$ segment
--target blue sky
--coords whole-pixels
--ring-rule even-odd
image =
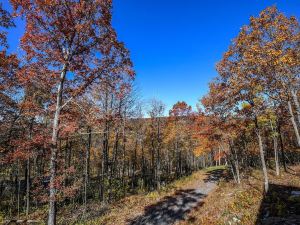
[[[242,25],[247,24],[251,15],[257,16],[261,10],[271,5],[275,5],[287,15],[294,15],[299,17],[300,9],[300,1],[296,0],[193,0],[114,0],[113,19],[113,24],[118,33],[119,39],[125,42],[127,47],[130,51],[137,75],[136,84],[143,99],[157,98],[163,101],[169,110],[177,101],[184,100],[194,108],[200,97],[208,91],[208,84],[211,79],[216,76],[215,65],[227,49],[231,41],[238,33]],[[12,51],[18,51],[17,46],[24,29],[24,23],[18,19],[16,29],[11,30],[9,37],[9,43]],[[8,0],[1,0],[5,8],[9,9]]]

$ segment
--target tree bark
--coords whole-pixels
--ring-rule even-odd
[[[230,166],[232,174],[233,174],[233,175],[234,180],[237,184],[238,182],[236,175],[234,171],[234,166],[232,162],[231,165],[232,166]],[[231,160],[230,159],[230,161],[231,161]]]
[[[55,184],[57,165],[57,154],[58,150],[57,145],[59,134],[59,124],[61,109],[63,93],[63,86],[65,81],[65,77],[67,72],[67,64],[64,64],[60,77],[60,82],[58,86],[57,94],[56,105],[55,113],[53,121],[53,126],[51,144],[51,148],[50,169],[50,183],[49,208],[48,225],[55,225],[56,223],[56,190]]]
[[[219,145],[218,149],[219,157],[218,158],[219,166],[221,166],[221,149]]]
[[[276,175],[279,176],[280,170],[279,172],[279,167],[278,152],[278,144],[277,137],[273,137],[274,151],[275,165],[276,171]]]
[[[233,163],[231,158],[228,154],[224,153],[226,154],[225,160],[227,157],[229,164],[229,166],[231,170],[235,183],[239,182],[237,180],[237,179],[234,169],[234,163]],[[230,149],[230,151],[232,155],[232,151]],[[226,161],[227,163],[227,160]]]
[[[26,169],[27,173],[26,186],[26,215],[28,218],[29,213],[30,203],[30,153],[28,150]],[[30,122],[29,135],[29,139],[32,140],[32,133],[34,118],[31,118]]]
[[[258,139],[259,145],[260,155],[262,166],[263,173],[264,179],[264,187],[265,193],[267,193],[269,188],[269,184],[267,170],[265,161],[263,145],[261,135],[260,130],[258,126],[258,123],[257,118],[255,115],[255,120],[256,132]]]
[[[288,101],[288,107],[291,118],[290,117],[293,126],[297,141],[298,147],[300,147],[300,137],[299,132],[296,121],[295,122],[295,118],[293,112],[292,105],[290,101]]]
[[[287,168],[285,158],[284,146],[283,141],[281,129],[281,125],[279,122],[277,127],[278,131],[280,143],[281,153],[281,158],[285,173],[286,171],[287,173]]]
[[[300,105],[298,99],[297,92],[296,90],[292,90],[291,92],[292,96],[296,109],[297,117],[298,121],[298,125],[300,125]]]
[[[86,149],[85,162],[85,175],[84,192],[84,209],[86,213],[87,197],[87,192],[89,180],[89,178],[90,172],[89,174],[90,166],[90,157],[91,139],[91,129],[89,126],[87,130],[88,136],[87,145]]]
[[[157,142],[158,140],[157,149],[157,181],[156,185],[158,190],[160,189],[161,177],[161,157],[160,153],[161,143],[161,139],[160,122],[160,118],[158,118],[157,129]]]
[[[17,180],[18,184],[17,195],[17,206],[18,216],[18,220],[20,217],[20,190],[21,186],[20,173],[20,161],[18,158],[17,165],[18,165],[17,172],[18,179]]]
[[[26,178],[26,215],[28,218],[29,213],[30,201],[30,159],[28,155],[26,166],[27,175]]]
[[[277,130],[273,128],[272,121],[270,121],[271,127],[273,134],[273,139],[274,155],[275,165],[276,175],[279,176],[279,166],[278,151],[278,141],[276,131]]]
[[[239,185],[240,183],[240,176],[239,165],[239,161],[237,153],[232,140],[230,140],[229,143],[230,150],[231,152],[234,156],[234,166],[236,173],[236,181]]]

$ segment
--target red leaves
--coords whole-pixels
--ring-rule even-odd
[[[65,123],[63,123],[65,124],[60,127],[60,132],[61,138],[68,137],[68,136],[73,134],[74,133],[78,130],[78,122],[76,121],[70,121]]]
[[[192,110],[191,106],[188,106],[186,102],[182,101],[183,102],[178,101],[180,102],[177,102],[169,112],[169,114],[172,118],[172,116],[177,117],[186,117],[190,115]]]
[[[2,8],[2,4],[0,2],[0,27],[8,28],[11,27],[15,26],[13,22],[12,17],[7,11]],[[0,31],[0,46],[8,47],[7,46],[7,41],[6,37],[7,33],[4,31]]]
[[[15,73],[18,68],[19,61],[18,60],[16,56],[17,55],[11,54],[13,55],[8,55],[6,51],[0,51],[0,77],[1,81],[0,86],[0,91],[5,91],[5,90],[14,88],[17,84],[17,80],[15,78]]]
[[[226,157],[225,152],[218,152],[214,154],[214,160],[216,161],[220,160],[225,157]]]
[[[61,174],[56,176],[55,179],[54,184],[53,184],[58,193],[57,194],[57,201],[61,201],[65,199],[66,198],[71,198],[75,197],[78,192],[82,186],[82,179],[77,179],[76,176],[76,171],[74,166],[72,166],[68,168],[61,171]],[[65,182],[66,178],[69,182],[72,181],[70,185],[68,186],[65,185]]]

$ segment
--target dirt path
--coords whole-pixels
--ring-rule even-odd
[[[188,215],[190,211],[202,206],[203,205],[203,201],[208,194],[213,191],[217,184],[217,182],[220,178],[222,176],[223,170],[215,170],[208,173],[206,178],[202,180],[196,180],[191,184],[187,187],[176,191],[174,195],[165,197],[158,202],[149,206],[145,207],[144,213],[131,220],[129,223],[131,225],[168,225],[176,223],[178,221],[187,220]]]
[[[88,205],[87,216],[88,219],[76,224],[93,225],[122,225],[169,225],[174,224],[180,221],[190,221],[190,212],[201,207],[204,203],[204,199],[217,187],[217,182],[222,176],[224,171],[224,167],[212,167],[207,170],[198,171],[187,177],[182,178],[175,181],[162,188],[160,191],[155,191],[147,193],[142,193],[126,197],[115,203],[103,208],[103,207],[99,209],[99,202],[91,203]],[[75,219],[78,221],[78,217],[67,223],[72,224]]]

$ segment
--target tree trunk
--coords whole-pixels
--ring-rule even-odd
[[[279,176],[279,171],[280,173],[279,168],[278,152],[278,144],[277,137],[275,137],[273,138],[274,146],[274,155],[275,161],[276,175]]]
[[[161,157],[160,153],[161,143],[160,124],[160,118],[158,118],[157,131],[157,139],[158,143],[157,148],[157,181],[156,185],[158,190],[160,189],[161,177]]]
[[[221,150],[220,145],[218,148],[219,156],[218,160],[219,162],[219,166],[221,166]]]
[[[226,154],[225,160],[227,157],[229,164],[229,166],[231,170],[235,183],[239,183],[238,182],[234,169],[234,163],[233,163],[231,158],[228,154],[224,153]],[[232,153],[231,149],[230,152]],[[226,161],[227,163],[227,160]]]
[[[236,175],[234,171],[234,166],[232,162],[231,165],[232,166],[230,166],[232,174],[233,174],[233,175],[234,180],[237,184],[238,182]]]
[[[124,197],[126,196],[126,187],[127,189],[126,180],[125,174],[126,172],[126,132],[125,134],[126,130],[126,113],[124,113],[123,124],[123,128],[122,126],[123,132],[122,142],[123,146],[123,156],[122,173],[122,185]]]
[[[256,132],[258,139],[259,145],[260,155],[262,166],[263,173],[264,179],[264,187],[265,193],[267,193],[269,188],[269,184],[267,170],[265,161],[263,145],[261,136],[260,131],[258,125],[257,117],[255,117]]]
[[[17,180],[18,184],[17,195],[17,206],[18,216],[18,220],[20,217],[20,190],[21,186],[20,173],[20,162],[19,158],[17,162],[18,166],[17,173],[18,178]]]
[[[300,147],[300,137],[296,121],[295,122],[295,118],[293,112],[292,106],[290,101],[288,101],[288,108],[290,113],[291,119],[292,124],[293,126],[297,141],[298,147]]]
[[[241,183],[240,174],[240,170],[239,159],[236,152],[236,150],[233,146],[234,152],[234,168],[235,166],[236,175],[237,183],[239,184]]]
[[[151,141],[151,162],[152,176],[151,180],[152,186],[155,186],[157,173],[156,169],[157,169],[155,158],[155,153],[154,138],[152,133],[151,136],[152,134]]]
[[[86,211],[87,199],[87,192],[89,180],[90,161],[90,156],[91,140],[91,129],[89,126],[87,130],[88,136],[87,145],[86,149],[85,164],[85,175],[84,192],[84,206],[85,206],[84,210]]]
[[[131,186],[133,191],[134,189],[137,185],[136,178],[137,162],[137,154],[138,142],[138,138],[136,138],[134,150],[132,157],[132,175]]]
[[[292,96],[296,109],[297,117],[298,121],[298,125],[300,125],[300,105],[298,99],[297,92],[296,90],[292,90],[291,92]]]
[[[239,163],[238,154],[237,156],[236,147],[235,149],[234,144],[232,140],[230,140],[229,143],[230,150],[231,152],[234,156],[234,166],[236,173],[236,181],[239,185],[240,183],[240,178]]]
[[[237,179],[237,183],[240,184],[240,175],[239,166],[239,162],[236,158],[235,163],[236,173]]]
[[[29,213],[30,201],[30,159],[28,156],[26,166],[27,175],[26,178],[26,215],[28,218]]]
[[[279,122],[277,127],[280,141],[281,153],[281,158],[285,173],[286,171],[287,173],[287,169],[285,157],[284,147],[282,135],[281,128],[281,126]]]
[[[27,160],[26,169],[27,173],[26,186],[26,215],[28,218],[29,213],[30,203],[30,153],[28,150]],[[32,140],[32,133],[34,118],[31,118],[30,122],[29,135],[29,139]]]
[[[279,176],[279,167],[278,152],[278,141],[276,131],[277,130],[273,128],[272,121],[270,121],[271,128],[273,133],[273,139],[274,155],[275,165],[276,175]]]
[[[49,208],[48,225],[55,225],[56,223],[56,189],[55,184],[57,165],[57,150],[58,152],[57,144],[59,133],[59,121],[60,117],[63,91],[63,87],[67,70],[67,66],[66,63],[63,67],[60,77],[60,82],[58,86],[57,94],[56,105],[55,113],[53,121],[53,127],[51,143],[51,148],[50,169],[50,183]]]

